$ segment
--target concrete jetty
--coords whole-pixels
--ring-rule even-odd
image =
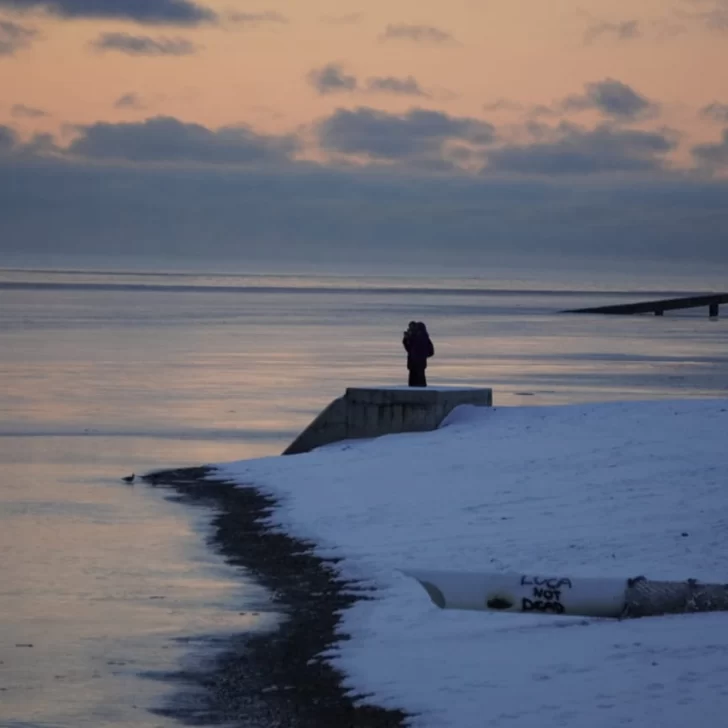
[[[492,406],[492,388],[429,387],[425,388],[395,387],[377,387],[373,388],[347,388],[344,395],[331,402],[294,441],[285,451],[284,455],[304,453],[321,446],[348,439],[377,437],[388,434],[428,431],[436,429],[450,412],[459,405]]]
[[[650,313],[661,317],[666,311],[707,306],[710,318],[718,318],[720,304],[728,304],[728,293],[716,293],[705,295],[656,300],[636,303],[611,305],[568,310],[562,313],[589,313],[623,315]]]

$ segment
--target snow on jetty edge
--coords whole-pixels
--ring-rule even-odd
[[[656,579],[728,581],[728,398],[509,408],[458,407],[438,431],[340,443],[307,454],[236,462],[217,466],[222,475],[273,494],[279,503],[272,525],[318,544],[318,555],[339,557],[342,575],[378,586],[378,600],[358,602],[343,615],[342,630],[350,635],[328,657],[347,677],[347,686],[379,706],[399,708],[416,715],[411,724],[422,728],[504,726],[515,728],[625,725],[675,727],[712,720],[718,725],[728,710],[728,613],[676,616],[620,622],[531,614],[475,613],[438,610],[416,582],[402,574],[401,569],[456,569],[625,578],[643,575]]]

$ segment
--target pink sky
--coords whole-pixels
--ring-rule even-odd
[[[373,0],[361,6],[324,0],[311,0],[304,5],[288,0],[262,5],[223,0],[207,0],[204,5],[219,14],[222,22],[188,27],[143,24],[122,19],[61,19],[41,12],[17,13],[0,1],[0,18],[37,32],[26,46],[0,57],[0,121],[26,135],[40,131],[69,136],[69,125],[142,120],[155,115],[167,115],[213,128],[244,123],[266,133],[295,132],[339,108],[371,107],[399,114],[414,106],[490,121],[517,140],[533,105],[555,105],[566,96],[582,93],[585,85],[613,78],[660,106],[660,114],[629,120],[634,129],[672,128],[685,135],[674,157],[685,160],[690,144],[718,141],[722,124],[699,115],[700,109],[712,103],[728,104],[728,3],[718,0],[643,0],[639,5],[625,0],[513,0],[491,3],[468,0],[423,3],[412,0]],[[428,96],[417,97],[361,91],[320,94],[307,79],[309,72],[333,62],[362,85],[371,77],[413,77]],[[131,55],[117,51],[98,52],[90,46],[102,33],[125,33],[157,40],[186,39],[197,49],[189,55]],[[427,27],[449,34],[453,40],[381,39],[390,24]],[[539,120],[552,125],[562,118],[590,127],[600,121],[600,109],[583,111],[569,110]],[[258,23],[227,21],[230,13],[264,14]],[[115,108],[115,102],[125,94],[135,94],[140,108]],[[44,112],[47,116],[29,116],[19,106]],[[499,100],[508,100],[500,109],[486,108]]]

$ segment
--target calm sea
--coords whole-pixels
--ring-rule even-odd
[[[547,404],[603,400],[725,396],[728,392],[728,323],[709,319],[705,310],[654,317],[603,317],[560,314],[561,309],[714,290],[720,281],[682,276],[599,276],[503,271],[484,277],[386,277],[0,270],[0,717],[3,728],[166,727],[172,723],[149,711],[163,702],[169,691],[160,676],[188,660],[202,660],[227,633],[269,626],[266,595],[205,546],[209,514],[183,507],[144,485],[124,486],[119,476],[159,469],[277,454],[325,404],[349,385],[392,385],[406,381],[400,335],[411,318],[426,321],[437,349],[429,374],[431,384],[492,386],[496,405]]]

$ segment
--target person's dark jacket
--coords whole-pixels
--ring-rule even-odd
[[[423,323],[413,329],[407,331],[403,339],[403,345],[407,353],[407,366],[408,370],[425,370],[427,367],[427,359],[434,355],[434,346]]]

